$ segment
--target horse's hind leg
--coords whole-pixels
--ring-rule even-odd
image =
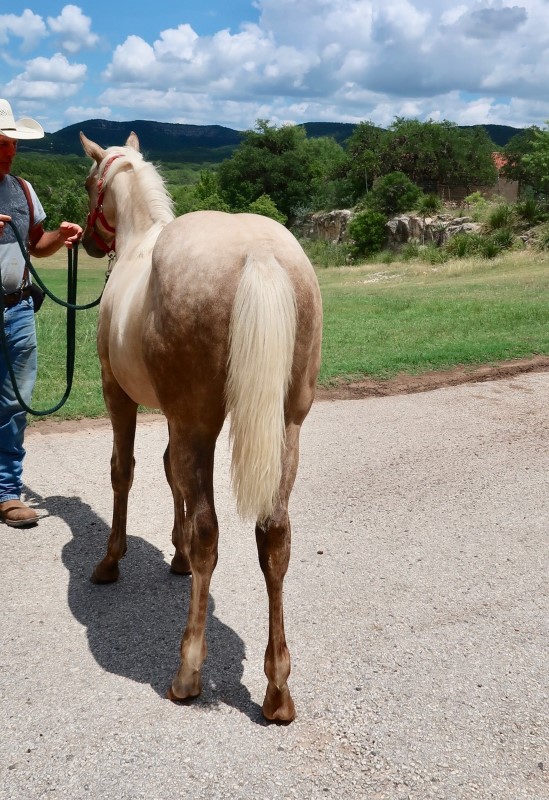
[[[214,507],[213,486],[215,437],[198,436],[190,430],[182,431],[176,437],[172,427],[170,443],[171,476],[185,501],[184,539],[190,544],[188,553],[192,574],[191,595],[187,623],[181,644],[181,659],[179,669],[166,696],[172,700],[181,700],[199,695],[201,690],[201,668],[207,653],[205,630],[211,577],[217,562],[218,534],[218,525]]]
[[[179,489],[173,479],[170,458],[170,445],[169,443],[164,454],[164,465],[166,477],[171,490],[174,504],[174,523],[172,531],[172,542],[175,548],[175,553],[172,559],[170,569],[174,574],[189,575],[191,570],[188,553],[190,543],[187,539],[188,530],[185,526],[185,506],[184,499]]]
[[[108,541],[107,554],[96,566],[91,578],[94,583],[109,583],[117,580],[119,573],[118,563],[125,553],[127,548],[126,534],[128,495],[132,484],[135,460],[133,456],[137,413],[137,404],[126,395],[112,376],[103,369],[103,391],[113,429],[113,447],[111,459],[111,482],[113,490],[113,512],[111,533]]]
[[[296,474],[299,456],[299,425],[291,424],[286,426],[286,443],[282,466],[282,475],[279,496],[272,516],[262,523],[256,525],[256,540],[260,565],[265,578],[269,604],[269,639],[265,654],[264,667],[268,682],[267,689],[262,709],[266,720],[281,722],[291,722],[295,716],[295,709],[287,683],[290,672],[290,657],[285,637],[283,610],[283,581],[289,564],[291,541],[291,530],[288,512],[288,502]]]

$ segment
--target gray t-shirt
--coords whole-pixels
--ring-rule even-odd
[[[26,246],[28,241],[30,218],[28,204],[24,192],[16,178],[11,175],[6,175],[0,182],[0,213],[9,215],[16,226],[23,242]],[[5,225],[3,234],[0,238],[0,265],[2,285],[5,292],[9,293],[17,291],[22,284],[25,261],[14,232],[10,225]],[[31,184],[27,182],[33,204],[35,226],[44,221],[46,217],[44,210]]]

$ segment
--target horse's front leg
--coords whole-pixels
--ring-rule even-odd
[[[201,691],[201,669],[207,653],[205,632],[211,577],[217,562],[218,548],[218,524],[214,506],[213,487],[213,474],[215,438],[198,437],[189,431],[181,432],[176,438],[172,429],[170,440],[170,461],[173,480],[185,500],[186,511],[183,537],[190,544],[188,554],[192,575],[191,593],[187,623],[181,644],[181,656],[180,667],[167,693],[168,698],[175,701],[198,696]]]
[[[134,464],[134,446],[137,410],[137,405],[120,387],[110,372],[103,368],[102,372],[104,396],[113,428],[113,447],[111,459],[111,481],[113,492],[113,512],[111,532],[109,537],[106,556],[95,567],[91,579],[95,583],[101,584],[117,581],[119,574],[118,563],[127,550],[126,533],[128,496],[133,480]]]
[[[263,522],[256,525],[255,533],[260,565],[265,578],[269,604],[269,637],[264,660],[264,668],[268,683],[267,689],[262,708],[263,714],[267,720],[284,723],[291,722],[295,717],[295,707],[287,683],[290,672],[290,656],[285,637],[283,605],[283,582],[289,564],[291,544],[291,529],[288,511],[288,501],[295,479],[299,455],[299,426],[291,424],[286,427],[286,443],[282,465],[282,473],[279,496],[272,516]]]

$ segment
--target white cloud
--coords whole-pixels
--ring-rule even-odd
[[[111,110],[109,106],[80,106],[72,105],[66,108],[65,114],[66,118],[70,120],[74,123],[90,119],[107,119],[111,117]]]
[[[376,94],[376,108],[389,105],[389,96],[399,98],[394,104],[395,109],[421,108],[423,99],[461,91],[484,96],[488,90],[495,100],[513,86],[536,85],[545,69],[524,67],[524,49],[534,36],[540,42],[535,52],[545,50],[544,33],[538,27],[542,0],[523,0],[523,5],[510,5],[502,0],[481,0],[454,6],[446,0],[439,2],[402,0],[322,0],[259,0],[260,24],[245,24],[237,34],[225,29],[209,37],[199,37],[188,23],[161,32],[151,44],[138,36],[129,36],[116,50],[104,75],[114,90],[131,87],[158,92],[171,86],[185,98],[192,92],[215,95],[220,102],[233,99],[277,106],[279,97],[288,97],[288,103],[317,103],[321,96],[326,107],[336,107],[342,95],[359,97],[361,90]],[[358,104],[343,111],[362,119],[369,109]]]
[[[29,82],[19,78],[17,78],[5,85],[5,93],[7,97],[17,97],[18,99],[38,101],[40,107],[47,111],[47,104],[51,102],[57,102],[64,101],[78,92],[81,84],[61,83],[57,83],[49,81],[41,81]]]
[[[117,46],[114,52],[112,61],[104,75],[107,82],[120,83],[151,82],[157,71],[155,54],[153,48],[138,36],[132,35],[121,45]]]
[[[43,57],[39,57],[31,60],[27,63],[25,72],[20,77],[25,80],[30,81],[40,81],[67,82],[72,83],[77,82],[81,82],[85,79],[87,68],[85,64],[71,64],[62,54],[56,53],[52,58],[48,59]]]
[[[6,97],[37,101],[42,107],[47,108],[47,103],[63,101],[77,93],[85,80],[87,69],[86,65],[80,64],[70,64],[62,54],[57,53],[51,58],[38,57],[27,62],[25,70],[3,86],[3,92]]]
[[[95,34],[91,32],[91,19],[83,14],[81,9],[77,6],[73,5],[66,5],[58,17],[48,17],[47,20],[49,28],[55,35],[62,49],[72,54],[77,52],[84,48],[92,48],[99,42],[99,37]]]
[[[72,120],[80,109],[107,109],[116,119],[139,118],[223,124],[242,129],[252,127],[259,116],[279,121],[337,120],[355,122],[368,119],[387,125],[398,115],[445,119],[469,124],[494,121],[504,125],[508,113],[510,124],[543,122],[549,114],[544,98],[549,80],[549,40],[546,35],[548,0],[313,0],[256,0],[258,22],[243,21],[239,28],[223,29],[206,36],[198,35],[181,11],[179,23],[168,29],[151,25],[147,34],[136,35],[128,24],[119,36],[117,25],[110,26],[109,35],[116,38],[106,65],[93,62],[101,55],[91,21],[77,5],[65,5],[58,16],[47,17],[47,28],[41,17],[27,10],[19,16],[0,14],[0,56],[13,72],[15,60],[9,45],[19,38],[21,47],[41,47],[39,58],[20,66],[0,91],[21,92],[21,97],[36,93],[30,82],[44,82],[66,88],[48,89],[65,95],[78,86],[79,102],[66,111],[54,110]],[[49,44],[68,54],[94,47],[94,53],[77,65],[43,50]],[[104,89],[99,97],[86,93],[88,76],[104,80]]]
[[[172,29],[161,32],[159,40],[155,42],[154,48],[160,60],[175,61],[191,61],[195,52],[195,44],[200,39],[189,24],[179,25],[177,29]]]
[[[12,37],[21,39],[21,51],[26,52],[32,50],[47,33],[46,27],[41,17],[27,9],[19,16],[12,14],[0,15],[0,45],[7,45]]]

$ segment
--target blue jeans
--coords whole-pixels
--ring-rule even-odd
[[[26,424],[26,413],[19,404],[15,396],[3,349],[0,341],[0,503],[8,500],[19,499],[22,491],[22,467],[25,451],[23,444]],[[33,306],[32,300],[29,298],[14,306],[4,310],[4,327],[9,355],[14,371],[19,392],[25,403],[30,404],[37,373],[37,345]]]

